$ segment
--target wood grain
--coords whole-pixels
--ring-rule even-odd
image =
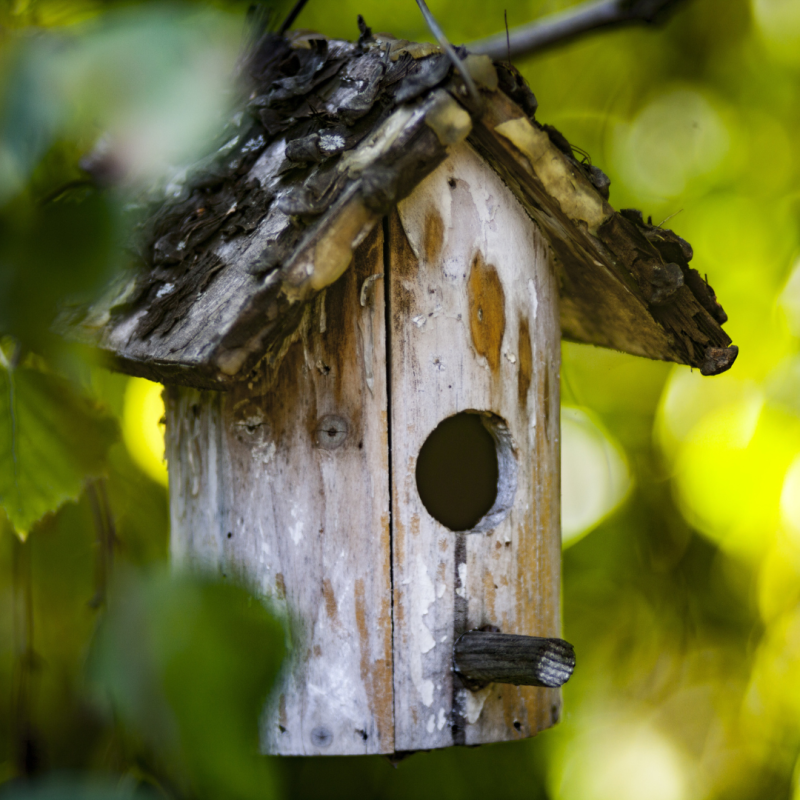
[[[473,693],[464,687],[452,670],[453,644],[464,632],[490,624],[508,633],[554,637],[560,632],[559,603],[560,540],[559,517],[559,386],[560,340],[557,285],[546,244],[508,188],[467,145],[462,145],[400,205],[390,221],[389,289],[392,434],[395,737],[397,750],[414,750],[524,738],[554,723],[560,710],[560,694],[554,689],[497,685]],[[501,492],[507,505],[472,533],[453,533],[431,517],[421,502],[415,482],[415,462],[424,441],[443,419],[466,410],[496,414],[507,426],[507,436],[495,430],[507,458],[500,468]]]
[[[384,298],[381,283],[383,243],[380,227],[357,249],[354,267],[313,305],[275,374],[263,367],[254,379],[224,394],[170,389],[167,432],[172,514],[172,554],[176,563],[201,563],[248,582],[288,623],[290,655],[262,721],[262,746],[265,752],[289,755],[393,753],[393,722],[387,418]]]

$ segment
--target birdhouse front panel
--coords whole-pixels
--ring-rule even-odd
[[[247,381],[224,393],[171,389],[167,425],[172,504],[172,545],[175,561],[204,563],[245,581],[269,598],[288,623],[290,654],[261,724],[265,752],[285,754],[389,753],[522,738],[551,725],[559,715],[558,689],[494,684],[468,688],[453,668],[455,642],[473,628],[545,637],[559,634],[559,343],[557,288],[546,245],[514,196],[466,144],[459,147],[357,249],[353,267],[309,305],[295,336],[273,366],[262,365]]]
[[[503,632],[547,637],[559,635],[560,530],[559,525],[559,380],[558,289],[545,242],[515,197],[466,143],[413,191],[391,218],[389,281],[393,529],[396,748],[410,750],[522,738],[551,725],[557,719],[561,701],[558,690],[493,684],[474,692],[463,687],[451,670],[453,645],[462,632],[489,626]],[[447,497],[429,511],[418,460],[427,439],[434,446],[437,427],[467,412],[482,423],[494,444],[497,463],[496,491],[488,509],[476,508],[471,520],[449,511],[456,533],[447,528]],[[466,424],[441,446],[453,448],[466,465],[462,479],[470,488],[451,487],[450,503],[466,505],[481,488],[474,478],[486,458],[474,442]],[[443,451],[432,468],[454,473],[457,467]],[[426,475],[437,490],[445,492],[447,475]]]

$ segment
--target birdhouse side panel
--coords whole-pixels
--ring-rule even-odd
[[[221,567],[223,556],[223,536],[224,484],[221,473],[224,446],[222,432],[220,393],[170,386],[165,389],[166,420],[165,453],[169,470],[170,502],[170,553],[173,564],[215,572]]]
[[[395,698],[397,750],[412,750],[520,739],[553,725],[561,707],[559,690],[494,684],[470,692],[452,671],[454,643],[463,632],[488,626],[509,633],[548,637],[559,635],[560,530],[559,525],[559,393],[560,339],[557,286],[546,243],[515,197],[468,145],[462,145],[400,205],[390,224],[390,355],[391,367]],[[494,505],[468,532],[458,532],[434,517],[421,498],[417,470],[421,449],[439,424],[465,412],[476,413],[492,436],[497,457],[497,494]]]
[[[391,601],[384,295],[382,281],[383,233],[377,229],[357,250],[354,265],[310,306],[295,338],[274,366],[263,364],[247,379],[219,399],[220,487],[217,491],[219,561],[226,573],[243,579],[266,598],[287,622],[289,653],[262,720],[262,747],[266,753],[290,755],[337,755],[394,752],[391,626]],[[172,537],[191,540],[192,532],[180,528]]]

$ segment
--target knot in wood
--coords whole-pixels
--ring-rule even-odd
[[[346,441],[349,431],[349,425],[345,419],[337,415],[329,414],[320,418],[316,430],[316,437],[317,445],[323,449],[332,450],[339,448]]]

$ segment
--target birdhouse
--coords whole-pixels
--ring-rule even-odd
[[[608,203],[608,179],[555,130],[536,121],[536,98],[514,68],[460,51],[457,68],[441,49],[363,30],[358,43],[329,40],[319,34],[265,35],[245,65],[247,93],[220,150],[168,188],[142,224],[134,264],[97,304],[71,323],[72,333],[107,354],[117,369],[166,384],[172,558],[178,564],[214,570],[252,585],[288,623],[289,656],[261,721],[264,752],[291,755],[395,753],[526,738],[554,724],[560,713],[560,686],[572,672],[574,653],[560,637],[560,520],[559,381],[561,337],[691,366],[710,376],[731,367],[737,351],[719,325],[727,319],[708,283],[689,265],[693,253],[686,241],[631,210],[615,211]]]

